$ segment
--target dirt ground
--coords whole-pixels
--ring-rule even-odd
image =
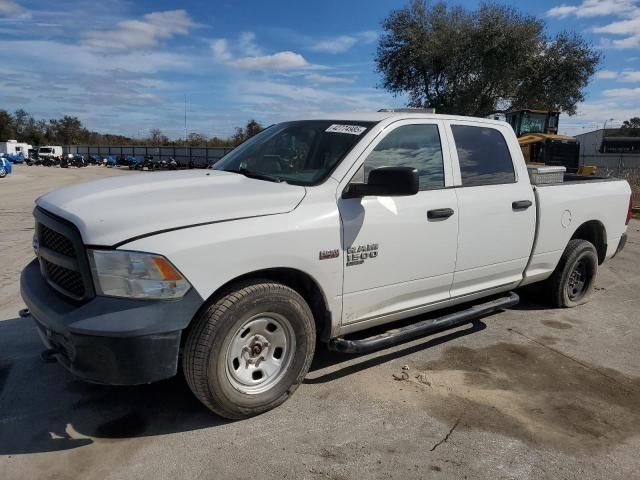
[[[75,379],[56,363],[45,363],[38,357],[42,347],[31,320],[18,318],[17,311],[23,306],[18,289],[19,270],[32,258],[33,202],[38,195],[66,184],[103,176],[125,174],[154,175],[94,167],[79,170],[18,166],[13,175],[0,181],[0,246],[2,265],[0,272],[0,480],[33,479],[229,478],[352,479],[370,478],[605,479],[640,479],[640,221],[632,220],[626,250],[600,268],[595,295],[589,304],[572,310],[550,310],[535,292],[524,292],[521,305],[464,327],[363,356],[349,357],[320,348],[305,382],[284,406],[256,418],[231,423],[210,413],[192,397],[182,377],[147,386],[120,388],[91,385]]]

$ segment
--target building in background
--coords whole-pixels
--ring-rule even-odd
[[[599,175],[611,175],[626,178],[630,175],[640,175],[640,133],[636,130],[625,130],[616,128],[614,129],[599,129],[594,131],[576,135],[577,139],[580,143],[580,165],[597,165]],[[635,132],[639,135],[629,135]]]

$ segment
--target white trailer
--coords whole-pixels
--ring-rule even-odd
[[[5,142],[0,142],[0,154],[4,153],[9,154],[17,154],[22,153],[25,158],[29,157],[28,156],[28,151],[33,147],[30,145],[13,139]]]

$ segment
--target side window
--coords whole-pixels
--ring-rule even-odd
[[[378,144],[365,160],[364,167],[365,183],[368,179],[369,172],[373,169],[386,166],[406,166],[418,169],[420,190],[426,190],[444,187],[444,171],[443,158],[440,139],[437,125],[429,124],[404,125],[392,131],[383,139]]]
[[[459,160],[463,186],[493,185],[511,183],[515,183],[515,174],[512,159],[506,142],[502,134],[494,128],[457,125],[451,126]]]

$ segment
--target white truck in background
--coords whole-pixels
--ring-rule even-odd
[[[356,353],[382,347],[438,329],[464,323],[518,302],[514,288],[545,281],[550,302],[557,307],[573,307],[588,301],[599,265],[623,248],[630,215],[630,186],[621,180],[563,175],[558,183],[532,186],[517,138],[508,123],[485,119],[393,111],[286,122],[269,127],[225,156],[209,170],[124,176],[71,186],[40,197],[35,208],[34,260],[22,272],[21,293],[49,354],[84,380],[115,385],[148,383],[175,375],[180,364],[193,393],[214,412],[232,419],[259,414],[284,402],[302,381],[310,365],[317,339],[335,350]],[[352,333],[411,317],[414,321],[381,334],[350,339]],[[434,319],[415,316],[444,308],[449,312]]]
[[[61,146],[43,146],[38,148],[37,154],[39,159],[58,159],[62,158],[63,151]]]

